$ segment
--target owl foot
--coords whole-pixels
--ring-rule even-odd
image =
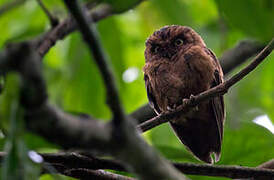
[[[190,101],[191,104],[195,99],[195,96],[191,94],[189,99]],[[197,104],[194,108],[193,106],[193,110],[195,111],[199,111],[199,108]]]
[[[168,106],[167,105],[167,110],[170,112],[175,112],[177,108],[178,107],[174,104],[172,107]]]
[[[184,107],[190,104],[195,100],[195,96],[191,94],[189,99],[186,98],[182,100],[182,106],[184,106]],[[195,112],[199,110],[199,108],[197,104],[196,106],[191,109],[191,111],[194,111]]]
[[[195,96],[191,94],[189,99],[192,103],[195,99]]]

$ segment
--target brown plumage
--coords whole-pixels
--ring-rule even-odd
[[[212,51],[207,48],[203,40],[195,31],[188,27],[184,26],[173,25],[171,26],[166,26],[155,32],[150,36],[146,42],[146,48],[145,53],[146,63],[143,69],[148,98],[150,104],[158,114],[164,112],[175,110],[181,104],[183,99],[188,98],[192,95],[196,95],[223,82],[223,73],[220,65],[216,57]],[[182,143],[199,159],[208,163],[214,163],[211,154],[215,154],[215,161],[219,161],[221,150],[221,146],[223,134],[223,126],[225,114],[223,96],[219,96],[201,103],[189,113],[180,115],[170,121],[170,124]]]

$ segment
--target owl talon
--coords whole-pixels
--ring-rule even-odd
[[[177,109],[177,105],[175,103],[173,106],[173,109]]]
[[[173,104],[171,108],[171,106],[167,106],[167,110],[172,111],[173,112],[178,110],[179,108],[180,110],[181,105],[175,104]]]
[[[167,106],[167,110],[171,112],[173,112],[177,109],[175,107],[174,109],[174,104],[172,109],[170,106]]]
[[[188,100],[190,100],[185,98],[183,99],[182,100],[182,106],[186,106],[188,104]]]
[[[192,103],[195,99],[195,96],[191,94],[189,99]]]

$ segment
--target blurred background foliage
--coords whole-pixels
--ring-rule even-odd
[[[142,3],[135,8],[118,15],[113,16],[101,21],[97,25],[104,46],[111,60],[119,88],[120,96],[126,111],[130,113],[147,102],[142,70],[144,63],[144,43],[147,37],[154,31],[165,25],[175,24],[191,26],[202,36],[208,46],[220,57],[224,51],[232,47],[242,39],[254,39],[262,43],[269,41],[274,36],[274,0],[248,0],[244,1],[228,0],[149,0]],[[272,54],[254,71],[247,77],[231,89],[229,93],[225,95],[227,115],[221,161],[217,164],[256,166],[274,157],[274,78],[273,74],[274,68],[274,55]],[[43,63],[51,103],[55,104],[70,112],[83,112],[105,121],[111,118],[110,112],[105,103],[105,93],[100,74],[78,32],[77,31],[56,44],[44,58]],[[0,14],[0,46],[1,50],[9,42],[35,38],[50,28],[48,20],[35,0],[27,0],[24,4],[4,14]],[[169,159],[175,161],[200,163],[189,154],[174,135],[167,123],[144,134],[145,139]],[[8,76],[6,88],[0,97],[0,115],[1,121],[0,146],[2,150],[11,138],[5,134],[11,126],[9,122],[10,118],[10,108],[16,93],[14,89],[15,79]],[[58,147],[26,131],[23,136],[24,141],[29,149],[41,152],[51,152],[56,151]],[[63,19],[67,16],[62,0],[46,0],[45,4],[58,18]],[[129,1],[121,0],[112,2],[117,12],[123,11],[133,4],[138,0]],[[253,122],[268,122],[267,129]],[[56,178],[45,174],[39,179],[48,180]],[[189,176],[194,179],[221,179],[207,177]],[[11,0],[0,0],[0,7],[6,3]],[[234,70],[229,76],[240,70],[244,65]],[[57,178],[65,179],[63,175]],[[15,157],[14,162],[19,160]]]

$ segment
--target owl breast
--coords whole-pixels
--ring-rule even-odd
[[[159,106],[162,111],[167,111],[167,106],[172,107],[175,105],[178,105],[182,103],[182,99],[191,97],[189,95],[195,95],[206,90],[210,88],[214,75],[214,67],[211,61],[203,56],[208,56],[200,52],[197,55],[195,46],[188,51],[177,57],[178,60],[174,62],[175,61],[156,61],[147,63],[144,69],[146,75],[148,74],[151,83],[153,94],[157,94],[156,100]]]

